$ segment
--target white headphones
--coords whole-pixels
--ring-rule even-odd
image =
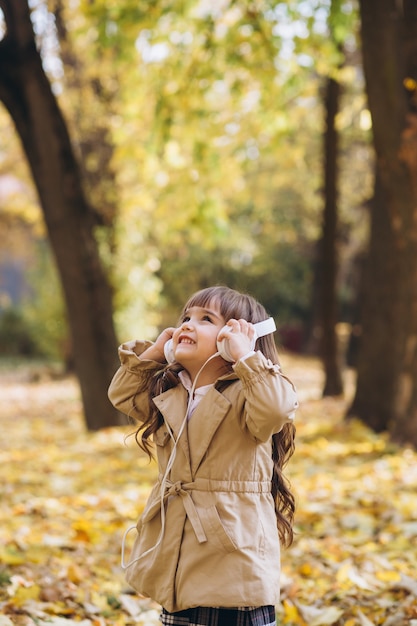
[[[276,326],[273,318],[271,317],[263,321],[254,324],[255,333],[252,340],[251,349],[252,351],[255,347],[257,338],[270,334],[276,331]],[[225,337],[223,340],[217,342],[217,349],[220,356],[227,361],[234,362],[234,360],[229,351],[228,341]],[[164,344],[164,351],[165,357],[168,363],[174,363],[175,359],[173,347],[173,340],[171,339]],[[231,332],[231,326],[224,326],[220,332]]]

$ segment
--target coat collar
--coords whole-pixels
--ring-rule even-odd
[[[231,403],[216,387],[224,381],[235,380],[239,378],[233,371],[217,379],[215,384],[204,396],[196,408],[188,424],[185,425],[178,444],[183,451],[188,462],[193,477],[206,452],[215,433],[229,411]],[[188,396],[184,386],[180,384],[153,398],[153,401],[170,427],[176,439],[186,416]]]
[[[177,441],[184,419],[186,418],[188,394],[182,384],[180,384],[174,387],[153,398],[153,401],[161,413],[171,429]],[[178,444],[182,449],[189,463],[190,459],[187,430],[187,425],[185,424]]]
[[[220,393],[216,388],[212,388],[202,399],[196,408],[188,424],[188,433],[191,463],[191,469],[193,477],[205,455],[216,432],[230,410],[231,404],[230,400]]]

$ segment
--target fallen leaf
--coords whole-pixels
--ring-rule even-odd
[[[78,388],[72,378],[53,381],[43,380],[29,384],[1,379],[0,428],[5,432],[0,453],[2,476],[2,507],[0,511],[0,608],[0,626],[73,626],[158,626],[160,608],[154,602],[131,594],[120,566],[120,547],[124,529],[138,520],[158,470],[138,448],[132,438],[124,439],[133,428],[107,428],[94,434],[85,432]],[[297,417],[296,451],[286,469],[296,498],[295,539],[292,547],[282,552],[281,603],[277,607],[278,622],[286,626],[303,626],[341,624],[345,626],[417,626],[417,560],[416,541],[417,479],[417,453],[411,449],[393,446],[384,436],[373,433],[357,420],[343,420],[353,387],[348,385],[345,398],[320,398],[321,365],[315,360],[285,354],[285,369],[301,390],[302,402]]]
[[[336,623],[343,614],[343,610],[333,606],[318,607],[301,605],[299,602],[297,606],[303,618],[309,626],[329,626]]]
[[[357,614],[360,622],[360,626],[375,626],[374,623],[375,622],[370,621],[359,609]]]

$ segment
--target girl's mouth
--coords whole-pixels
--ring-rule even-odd
[[[195,344],[195,340],[194,342],[191,338],[184,336],[180,336],[178,343],[179,344],[186,344],[191,345]]]

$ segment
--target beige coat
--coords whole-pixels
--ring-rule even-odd
[[[279,599],[280,549],[271,485],[273,466],[271,456],[271,436],[279,431],[285,422],[293,419],[297,403],[296,393],[291,382],[281,374],[280,369],[258,352],[243,361],[237,362],[232,373],[219,379],[202,399],[186,425],[177,445],[172,467],[164,483],[163,496],[165,519],[161,519],[161,482],[174,447],[173,440],[165,423],[154,436],[160,475],[137,526],[138,531],[125,578],[138,592],[153,599],[170,612],[197,606],[241,607],[246,606],[275,605]],[[141,421],[147,413],[147,394],[136,395],[144,370],[158,370],[162,365],[150,360],[140,360],[137,355],[149,346],[149,342],[130,342],[119,347],[121,366],[114,377],[109,390],[109,398],[118,409]],[[180,384],[153,399],[176,438],[184,419],[187,408],[187,391]],[[227,380],[231,383],[218,390],[219,382]]]

